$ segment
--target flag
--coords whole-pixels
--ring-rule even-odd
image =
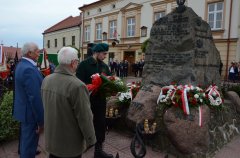
[[[6,58],[4,54],[2,45],[0,45],[0,77],[3,81],[4,80],[8,77],[10,70],[8,70],[6,63]]]
[[[42,49],[43,56],[41,66],[41,71],[44,76],[46,76],[50,74],[50,68],[47,54],[45,49]]]
[[[49,68],[49,63],[47,54],[45,49],[42,50],[43,56],[41,65],[41,69],[45,69]]]
[[[18,53],[16,49],[16,52],[14,60],[14,64],[17,65],[18,61]],[[18,49],[18,48],[17,47],[17,49]]]
[[[117,30],[114,30],[113,38],[114,37],[116,40],[117,38]]]
[[[3,65],[4,63],[4,58],[2,45],[0,45],[0,65]]]

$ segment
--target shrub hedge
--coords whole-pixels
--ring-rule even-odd
[[[7,91],[9,92],[5,92],[3,96],[2,101],[0,104],[0,142],[1,142],[16,138],[18,134],[19,126],[18,122],[14,120],[12,116],[13,98],[13,91]]]

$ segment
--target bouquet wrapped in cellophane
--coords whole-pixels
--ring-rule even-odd
[[[92,80],[92,84],[88,84],[87,87],[91,95],[95,95],[96,93],[100,93],[100,94],[105,96],[106,97],[112,96],[117,94],[119,92],[125,92],[127,89],[126,85],[125,85],[121,79],[115,76],[106,76],[102,74],[101,75],[97,73],[91,76]]]

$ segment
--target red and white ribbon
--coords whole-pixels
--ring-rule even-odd
[[[197,107],[199,108],[199,126],[202,127],[202,107],[201,106]]]
[[[208,92],[208,97],[210,101],[211,105],[216,106],[218,106],[222,104],[222,100],[220,96],[220,94],[217,89],[219,88],[216,86],[211,86],[213,85],[209,86],[207,90],[205,91]],[[216,99],[214,99],[213,94],[217,96]]]
[[[187,88],[188,87],[184,86],[182,91],[181,98],[183,106],[183,110],[185,114],[189,115],[190,114],[188,102],[187,95]]]

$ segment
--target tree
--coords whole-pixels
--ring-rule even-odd
[[[145,52],[146,50],[150,39],[149,38],[147,39],[143,42],[141,46],[142,52]]]

